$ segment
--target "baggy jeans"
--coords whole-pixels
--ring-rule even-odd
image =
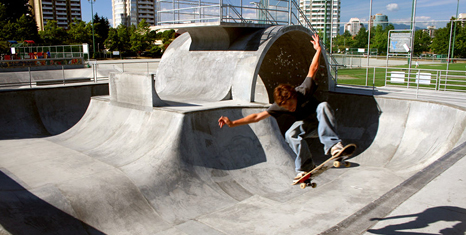
[[[307,171],[311,169],[305,169],[310,161],[312,162],[312,156],[308,145],[306,141],[307,138],[314,138],[319,137],[320,142],[324,145],[324,153],[329,154],[330,150],[333,146],[341,141],[337,134],[336,127],[336,123],[333,111],[327,102],[322,102],[317,106],[316,111],[317,121],[318,119],[317,130],[315,127],[315,123],[311,123],[304,121],[297,121],[285,132],[285,140],[296,155],[295,164],[295,171],[300,172]]]

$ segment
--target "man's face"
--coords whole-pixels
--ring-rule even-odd
[[[296,110],[297,103],[297,99],[295,97],[294,99],[290,99],[283,103],[281,106],[282,107],[286,109],[291,112],[295,112]]]

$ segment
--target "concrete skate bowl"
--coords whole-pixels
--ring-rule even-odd
[[[352,159],[353,167],[329,170],[319,178],[317,188],[303,190],[289,184],[294,174],[293,155],[284,142],[276,122],[272,119],[242,127],[218,129],[217,118],[223,114],[234,119],[264,110],[261,106],[229,106],[222,100],[217,108],[193,107],[187,111],[179,107],[169,106],[155,108],[151,111],[114,105],[107,97],[93,98],[85,115],[73,128],[58,136],[21,140],[0,140],[2,182],[7,182],[0,193],[2,211],[0,223],[8,233],[46,233],[52,231],[77,233],[136,234],[271,234],[316,234],[325,231],[380,197],[466,140],[466,110],[441,104],[376,97],[328,93],[327,98],[335,110],[342,138],[361,146],[358,156]],[[318,161],[323,157],[315,156]],[[317,149],[323,146],[313,145]]]
[[[162,99],[173,100],[191,100],[218,101],[228,99],[269,103],[273,102],[273,90],[279,83],[288,83],[294,85],[299,85],[306,75],[315,52],[310,42],[313,32],[300,26],[274,26],[266,28],[260,27],[235,27],[214,26],[206,27],[185,28],[186,33],[179,36],[168,48],[164,54],[157,71],[156,88],[158,93]],[[329,71],[324,53],[321,58],[321,68],[318,74],[321,90],[328,90]]]
[[[0,141],[0,186],[0,233],[15,234],[43,234],[56,232],[62,234],[315,234],[323,232],[356,213],[434,162],[465,141],[465,109],[440,104],[369,96],[349,95],[321,91],[320,97],[328,101],[335,111],[341,137],[344,141],[359,144],[357,156],[351,160],[353,167],[329,170],[318,178],[318,188],[302,190],[290,184],[294,173],[294,157],[282,137],[278,125],[272,118],[246,126],[219,129],[217,121],[221,115],[235,119],[264,110],[268,105],[248,102],[257,100],[259,79],[264,86],[265,104],[269,102],[269,86],[282,81],[271,76],[288,69],[278,67],[275,63],[286,63],[289,53],[285,52],[280,38],[304,38],[302,44],[309,45],[310,34],[291,27],[272,27],[265,29],[250,29],[244,38],[232,38],[230,33],[218,33],[230,43],[202,43],[198,41],[193,45],[217,45],[213,47],[201,46],[193,47],[188,34],[180,36],[170,47],[160,64],[156,79],[159,96],[170,105],[152,108],[123,104],[111,97],[94,97],[81,120],[66,132],[52,137],[15,139],[7,137]],[[311,144],[316,162],[325,159],[321,152],[322,146],[314,139]],[[311,56],[299,63],[300,73],[306,74]],[[290,61],[290,68],[296,68],[297,61]],[[19,111],[11,107],[13,114]],[[227,45],[229,50],[221,52]]]
[[[76,86],[35,89],[8,90],[0,92],[0,114],[0,139],[8,139],[27,138],[42,137],[59,134],[69,129],[79,121],[84,114],[89,105],[91,96],[108,95],[108,84]]]

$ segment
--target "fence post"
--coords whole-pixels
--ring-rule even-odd
[[[32,88],[32,78],[31,69],[32,68],[28,67],[29,74],[29,78],[30,88]]]
[[[65,76],[64,67],[62,64],[62,69],[63,81],[63,85],[65,85]]]
[[[93,69],[94,81],[96,84],[97,80],[97,63],[94,63],[93,65]]]

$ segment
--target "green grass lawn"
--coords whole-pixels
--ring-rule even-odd
[[[370,68],[367,72],[365,68],[343,69],[339,68],[338,71],[338,84],[369,86],[380,86],[385,86],[385,76],[387,72],[385,68],[375,68],[375,77],[374,76],[374,69]],[[421,87],[435,89],[437,84],[438,89],[443,89],[445,86],[445,76],[446,71],[438,72],[440,70],[446,70],[447,64],[427,64],[423,65],[421,64],[416,68],[412,67],[410,79],[410,84],[417,87],[416,78],[416,74],[420,68],[422,73],[431,73],[431,85],[424,85],[420,84]],[[448,89],[459,90],[466,90],[466,64],[462,63],[455,63],[449,65],[448,81],[446,83]],[[404,84],[396,83],[390,83],[390,79],[391,71],[404,71],[407,77],[408,70],[408,65],[404,65],[400,66],[395,66],[388,69],[388,74],[387,85],[406,86],[406,81]],[[440,75],[440,81],[436,81],[437,75]],[[366,73],[368,73],[368,78],[366,82]],[[374,77],[376,79],[374,84]],[[428,71],[430,70],[436,70],[434,71]]]

